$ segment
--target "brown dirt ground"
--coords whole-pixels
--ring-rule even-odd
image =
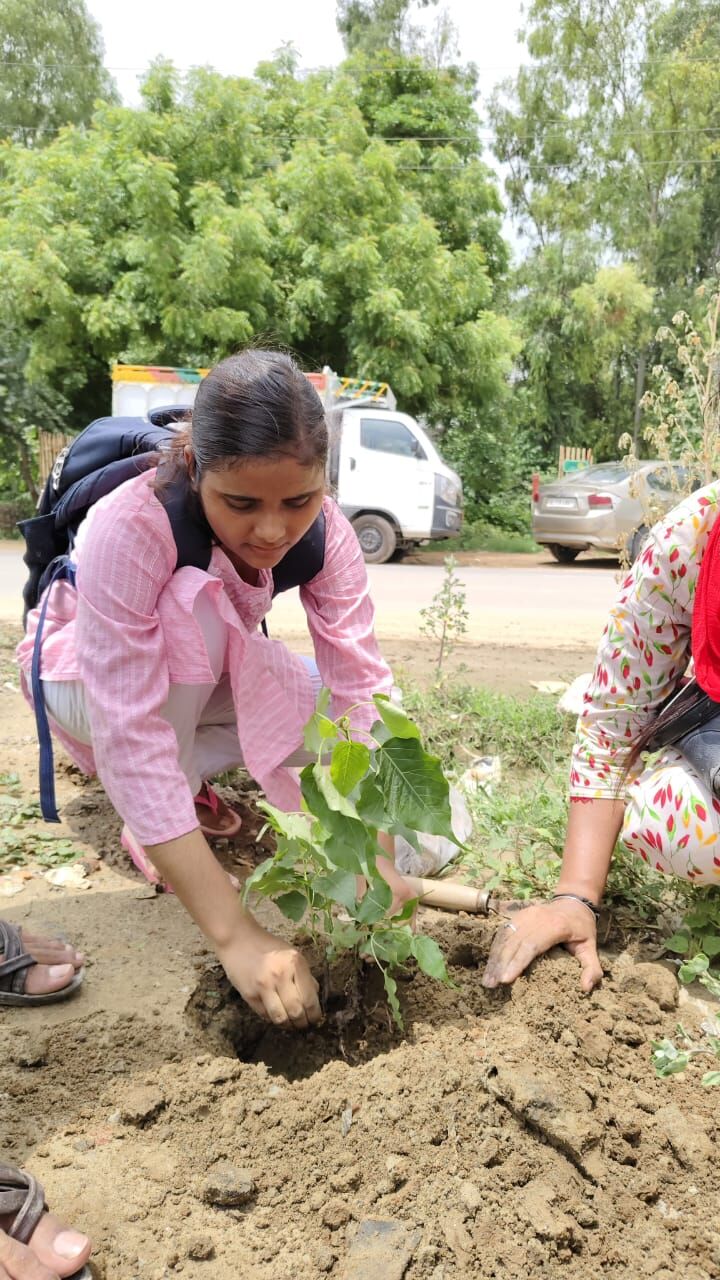
[[[119,825],[100,788],[67,766],[59,769],[60,829],[101,859],[84,892],[53,889],[38,873],[15,898],[0,898],[3,916],[70,936],[90,957],[83,990],[64,1006],[0,1012],[3,1067],[0,1106],[1,1158],[27,1165],[42,1179],[52,1205],[94,1237],[94,1275],[111,1280],[168,1280],[173,1276],[218,1280],[422,1280],[646,1277],[706,1280],[720,1275],[716,1149],[719,1125],[715,1096],[699,1086],[700,1071],[658,1082],[650,1069],[648,1041],[673,1032],[677,1019],[696,1027],[704,1011],[691,1000],[678,1011],[676,979],[662,963],[647,963],[640,944],[609,937],[603,949],[606,981],[592,997],[580,996],[575,963],[563,952],[546,957],[510,991],[486,993],[479,980],[494,928],[484,920],[421,912],[421,926],[443,942],[457,986],[445,990],[413,972],[400,984],[407,1031],[394,1034],[372,981],[356,1031],[347,1030],[342,1046],[326,1028],[296,1037],[265,1029],[243,1011],[185,913],[172,897],[155,895],[124,861],[118,846]],[[18,771],[28,794],[36,792],[33,724],[19,695],[3,685],[0,694],[4,770]],[[251,788],[244,792],[245,836],[226,856],[241,871],[256,859]],[[371,1219],[398,1233],[377,1265],[361,1247]]]

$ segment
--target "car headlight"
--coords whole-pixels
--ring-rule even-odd
[[[446,476],[439,474],[435,474],[435,494],[450,506],[460,506],[462,499],[462,487],[460,483]]]

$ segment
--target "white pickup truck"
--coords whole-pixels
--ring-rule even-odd
[[[331,437],[327,477],[340,507],[353,524],[367,562],[381,563],[421,542],[448,538],[458,533],[462,523],[462,486],[459,476],[446,465],[424,429],[412,417],[397,410],[394,394],[386,384],[339,377],[328,369],[308,376],[326,405]],[[172,404],[192,406],[198,386],[208,370],[122,365],[113,366],[113,416],[146,416],[151,409]]]

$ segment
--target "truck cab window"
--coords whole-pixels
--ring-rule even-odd
[[[362,447],[371,450],[406,457],[425,459],[426,455],[420,443],[410,430],[400,422],[387,419],[363,418],[361,422],[360,442]]]

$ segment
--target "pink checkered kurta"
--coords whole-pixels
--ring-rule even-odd
[[[206,684],[214,681],[204,639],[192,610],[201,592],[218,612],[227,628],[226,670],[230,676],[244,761],[273,803],[291,810],[300,803],[296,779],[280,765],[301,744],[303,728],[315,706],[308,668],[279,641],[266,638],[257,628],[272,604],[272,572],[261,570],[257,587],[244,583],[221,548],[214,546],[208,572],[186,566],[175,573],[176,549],[166,512],[151,487],[153,471],[127,482],[94,506],[83,528],[78,550],[77,591],[63,582],[53,586],[43,638],[42,675],[47,681],[82,680],[92,735],[92,750],[55,730],[77,764],[87,773],[97,772],[115,808],[143,845],[174,839],[197,827],[193,796],[178,763],[177,738],[161,712],[171,684]],[[363,558],[355,534],[334,502],[325,498],[326,545],[324,569],[300,591],[321,679],[332,692],[333,716],[392,688],[392,675],[380,655],[373,631],[374,615]],[[27,633],[18,648],[18,659],[28,684],[38,608],[29,615]],[[365,732],[377,716],[367,704],[351,713],[354,729]]]
[[[627,847],[661,871],[704,883],[717,883],[720,873],[720,803],[678,751],[669,747],[647,768],[638,767],[627,788],[623,788],[623,761],[629,745],[662,702],[679,684],[689,664],[693,605],[702,555],[719,510],[720,490],[714,483],[688,497],[654,528],[642,554],[624,580],[601,641],[593,677],[578,724],[572,764],[570,792],[573,799],[626,797],[627,804],[621,838]]]

